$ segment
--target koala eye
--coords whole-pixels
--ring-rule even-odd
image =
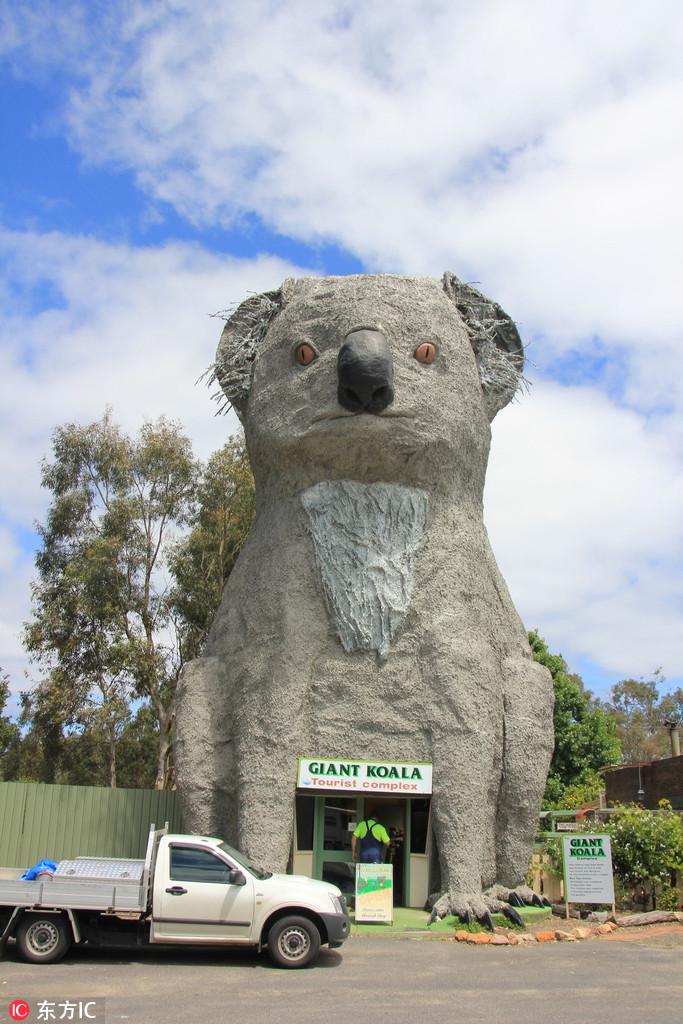
[[[433,364],[436,354],[436,346],[430,342],[424,342],[417,347],[414,353],[414,355],[417,361],[423,364]]]
[[[301,366],[306,366],[313,362],[316,358],[317,354],[311,345],[302,342],[295,350],[295,359]]]

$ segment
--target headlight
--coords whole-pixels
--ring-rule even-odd
[[[344,896],[337,896],[331,893],[328,894],[333,905],[336,913],[342,914],[346,914],[346,902]]]

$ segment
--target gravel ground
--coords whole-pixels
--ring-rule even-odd
[[[610,937],[584,942],[512,947],[474,947],[433,939],[352,937],[340,951],[323,950],[317,966],[303,971],[282,971],[271,966],[267,958],[245,950],[213,951],[147,950],[126,956],[114,951],[79,950],[57,965],[35,966],[19,962],[11,946],[0,966],[0,1022],[8,1020],[7,1009],[12,999],[23,998],[35,1008],[28,1021],[36,1020],[37,1001],[105,999],[106,1024],[123,1021],[139,1024],[236,1021],[240,1024],[309,1024],[336,1024],[378,1019],[394,1022],[439,1021],[496,1024],[583,1024],[594,1021],[604,1024],[681,1024],[683,1016],[682,926],[665,929],[642,929],[642,934],[621,942]]]

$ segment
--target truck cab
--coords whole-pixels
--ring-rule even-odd
[[[271,873],[250,862],[243,854],[219,839],[199,836],[167,835],[160,841],[154,874],[151,943],[216,943],[254,945],[267,945],[272,955],[269,935],[273,928],[280,934],[279,922],[295,912],[317,930],[321,942],[336,947],[348,937],[349,926],[345,902],[338,887],[302,876]],[[280,937],[276,947],[289,959],[305,959],[309,950],[318,940],[300,923]]]

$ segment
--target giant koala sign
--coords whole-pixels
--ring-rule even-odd
[[[489,913],[532,898],[524,883],[553,741],[551,678],[531,657],[526,635],[494,559],[483,522],[482,501],[492,418],[515,395],[524,357],[516,327],[499,306],[449,273],[442,279],[363,275],[286,281],[277,291],[253,296],[240,305],[224,325],[214,375],[243,422],[257,489],[256,522],[230,577],[203,656],[186,666],[178,692],[177,775],[187,828],[224,835],[261,863],[284,870],[290,851],[297,756],[312,750],[326,757],[433,764],[432,819],[441,871],[436,915],[452,912],[490,922]]]

